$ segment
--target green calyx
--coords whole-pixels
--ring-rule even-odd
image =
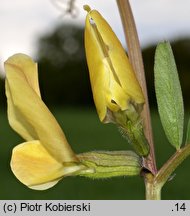
[[[132,176],[139,175],[142,167],[140,158],[138,155],[131,151],[95,151],[91,152],[84,153],[77,155],[81,163],[82,163],[89,168],[87,171],[81,171],[78,175],[96,179],[101,178],[107,178],[119,176]]]
[[[139,113],[134,107],[132,104],[129,109],[124,111],[121,111],[121,110],[115,113],[114,114],[115,121],[116,123],[119,127],[122,134],[133,147],[136,153],[140,156],[146,157],[149,153],[149,145],[147,140],[144,134],[143,125],[142,120]]]

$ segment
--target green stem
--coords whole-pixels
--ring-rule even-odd
[[[148,173],[144,172],[144,176],[146,191],[146,199],[156,200],[161,198],[161,189],[173,172],[190,154],[190,143],[181,149],[176,152],[163,166],[157,173],[154,151],[153,139],[150,118],[150,114],[147,93],[146,83],[143,64],[141,51],[140,47],[136,28],[132,12],[130,7],[129,0],[117,0],[119,10],[123,25],[125,35],[128,47],[128,52],[130,61],[136,73],[137,78],[142,88],[145,98],[146,103],[144,109],[142,116],[144,120],[145,129],[145,133],[150,145],[150,153],[148,157],[144,159],[144,167],[151,172]]]
[[[145,180],[146,196],[146,200],[160,200],[161,198],[161,187],[162,189],[161,185],[155,183],[154,178],[154,176],[150,173],[149,173],[145,175]]]
[[[190,144],[187,144],[186,146],[176,151],[176,153],[170,157],[170,158],[162,167],[157,174],[154,179],[154,183],[155,181],[157,185],[158,184],[162,186],[161,187],[164,185],[172,174],[175,169],[190,155]]]
[[[145,178],[146,195],[146,199],[151,200],[157,200],[161,199],[161,190],[164,185],[175,170],[190,154],[190,144],[186,145],[186,146],[179,150],[173,155],[171,157],[162,167],[159,171],[156,176],[154,176],[150,173],[145,174]]]
[[[146,168],[152,172],[154,174],[158,173],[157,172],[156,163],[155,159],[154,148],[153,140],[151,123],[150,116],[149,104],[148,100],[146,83],[144,69],[141,50],[135,23],[131,9],[130,5],[129,0],[117,0],[117,3],[119,10],[122,22],[126,40],[128,48],[128,51],[129,59],[132,65],[142,89],[144,94],[145,100],[144,108],[142,113],[142,117],[144,121],[144,129],[145,135],[149,143],[150,147],[150,152],[149,156],[145,159],[145,164]]]

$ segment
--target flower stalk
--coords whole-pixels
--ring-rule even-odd
[[[131,63],[136,74],[136,76],[141,86],[145,99],[144,109],[143,110],[141,115],[143,119],[145,135],[149,143],[150,149],[150,153],[148,157],[145,162],[146,164],[147,169],[151,171],[155,175],[157,171],[155,158],[154,147],[152,131],[151,121],[150,116],[150,112],[148,99],[146,83],[145,75],[141,51],[137,32],[134,19],[133,16],[130,5],[128,0],[117,0],[117,2],[121,18],[123,24],[124,32],[128,48],[128,52],[130,63]]]

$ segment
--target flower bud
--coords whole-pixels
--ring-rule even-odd
[[[120,42],[111,28],[104,18],[100,14],[97,10],[91,10],[89,6],[84,6],[84,8],[88,13],[86,18],[85,33],[85,47],[86,55],[90,76],[90,78],[93,95],[94,100],[99,117],[102,122],[110,122],[113,120],[110,114],[117,112],[119,110],[123,111],[129,109],[131,103],[136,107],[136,110],[140,111],[144,103],[144,97],[140,86],[131,65],[125,52]]]
[[[137,154],[141,156],[147,156],[149,152],[149,146],[143,131],[142,121],[140,116],[145,100],[140,86],[123,47],[115,34],[109,25],[97,10],[91,10],[89,6],[85,5],[84,8],[88,13],[86,18],[85,33],[85,47],[87,62],[89,70],[91,85],[95,104],[100,120],[105,123],[111,122],[115,123],[124,130],[128,140],[133,146]]]

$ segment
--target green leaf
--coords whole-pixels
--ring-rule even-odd
[[[190,144],[190,117],[187,125],[187,130],[186,139],[185,143],[188,144]]]
[[[177,149],[179,149],[182,143],[183,136],[184,114],[184,110],[182,94],[176,66],[175,61],[171,47],[168,42],[163,42],[157,45],[155,56],[155,63],[154,67],[155,79],[155,86],[158,108],[162,124],[166,135],[170,143]]]

